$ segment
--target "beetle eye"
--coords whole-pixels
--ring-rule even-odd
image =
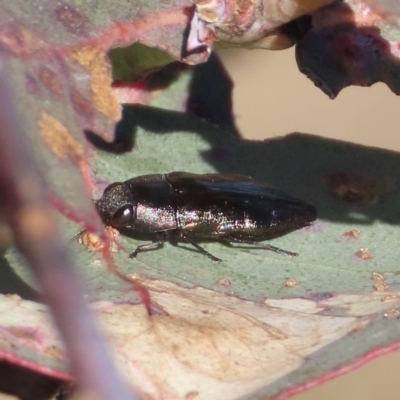
[[[114,214],[111,220],[111,225],[117,227],[126,227],[130,225],[134,216],[133,206],[131,205],[126,205],[117,210]]]

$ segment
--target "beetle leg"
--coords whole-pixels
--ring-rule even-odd
[[[260,244],[259,242],[236,238],[231,236],[222,236],[224,237],[220,237],[220,240],[229,244],[234,243],[253,245],[259,248],[270,250],[279,254],[282,254],[292,256],[298,256],[299,254],[295,252],[291,252],[268,244]]]
[[[129,258],[136,258],[137,254],[141,252],[154,249],[158,249],[158,248],[162,247],[167,238],[166,232],[161,232],[156,235],[157,240],[143,245],[138,246],[133,252],[129,254]]]
[[[178,231],[177,233],[179,237],[185,241],[185,242],[189,243],[194,246],[197,250],[207,257],[213,261],[217,262],[221,262],[222,260],[214,256],[210,253],[208,252],[192,239],[186,232],[182,231]]]

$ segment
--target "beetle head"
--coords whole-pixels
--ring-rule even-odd
[[[132,224],[136,216],[136,204],[132,197],[128,186],[123,183],[116,182],[110,185],[105,189],[101,198],[95,202],[96,206],[104,224],[117,228],[128,227]]]

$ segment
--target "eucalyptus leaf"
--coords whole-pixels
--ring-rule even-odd
[[[205,249],[224,261],[216,264],[184,244],[174,245],[166,243],[162,249],[140,253],[135,260],[128,258],[128,253],[150,238],[121,237],[121,250],[111,255],[119,274],[114,273],[100,252],[90,252],[72,238],[80,228],[67,220],[62,222],[66,240],[78,264],[89,295],[114,346],[117,356],[130,380],[145,393],[155,395],[156,389],[175,398],[183,398],[194,392],[200,398],[251,398],[283,395],[288,387],[299,387],[353,362],[379,347],[393,345],[399,341],[400,330],[394,317],[399,306],[399,242],[398,224],[400,220],[398,183],[396,173],[400,166],[400,154],[302,134],[262,141],[243,140],[192,115],[163,109],[137,106],[126,108],[124,114],[129,120],[125,134],[134,144],[133,152],[122,154],[93,149],[89,158],[95,181],[94,198],[98,198],[107,184],[145,174],[184,171],[197,173],[222,172],[248,175],[317,206],[319,219],[311,226],[269,241],[272,245],[300,253],[299,257],[291,257],[256,248],[230,247],[211,241],[202,243]],[[142,305],[138,304],[137,285],[147,288],[160,313],[149,317]],[[11,250],[5,256],[9,264],[26,282],[32,282],[23,265]],[[59,360],[51,362],[43,354],[45,364],[58,374],[66,373]],[[32,358],[21,343],[22,357]],[[143,382],[139,377],[142,372],[151,378]],[[35,362],[42,363],[40,354],[35,354]],[[111,316],[119,322],[110,322]]]

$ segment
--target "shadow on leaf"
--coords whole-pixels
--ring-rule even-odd
[[[201,158],[218,172],[242,174],[251,176],[317,206],[319,218],[324,220],[369,224],[376,220],[380,220],[390,224],[398,224],[400,220],[400,211],[398,210],[399,194],[396,171],[400,170],[400,153],[304,134],[295,133],[284,137],[261,141],[241,140],[229,131],[219,129],[213,125],[190,114],[144,106],[127,106],[124,110],[124,117],[118,126],[116,133],[116,142],[135,143],[137,132],[142,132],[146,135],[171,135],[167,142],[164,156],[178,159],[183,153],[187,154],[197,149],[182,148],[180,142],[174,143],[174,134],[184,133],[198,135],[210,145],[208,150],[200,150]],[[135,157],[135,152],[139,150],[134,148],[132,154],[125,157]],[[91,140],[100,150],[104,148]],[[171,172],[169,169],[158,172]],[[133,169],[131,177],[135,176]]]

